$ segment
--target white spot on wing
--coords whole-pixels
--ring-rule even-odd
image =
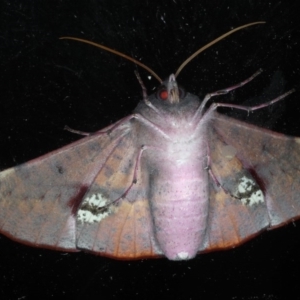
[[[93,194],[93,195],[84,199],[84,202],[89,203],[87,204],[93,205],[97,207],[102,207],[106,205],[107,201],[107,200],[102,194],[98,193],[97,194]]]
[[[237,190],[237,194],[243,204],[251,206],[255,204],[263,203],[264,201],[264,196],[262,192],[258,187],[258,186],[254,180],[248,177],[244,176],[240,179]]]
[[[81,207],[77,213],[77,220],[83,223],[98,223],[105,218],[111,214],[112,210],[112,206],[108,204],[108,199],[105,198],[102,194],[98,193],[87,197],[83,200]]]

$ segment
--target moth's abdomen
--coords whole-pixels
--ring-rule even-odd
[[[168,166],[164,166],[163,171],[158,173],[152,180],[152,187],[155,192],[150,196],[150,203],[154,225],[154,234],[161,249],[168,258],[172,260],[192,259],[196,254],[203,240],[206,226],[208,210],[208,174],[200,160],[194,162],[190,161],[184,164],[178,164],[174,163]]]

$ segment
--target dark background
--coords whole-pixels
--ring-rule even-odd
[[[274,98],[281,93],[292,88],[298,89],[295,93],[279,104],[250,115],[234,112],[234,115],[263,127],[270,127],[277,131],[300,136],[299,116],[300,70],[300,29],[298,1],[259,0],[233,1],[123,1],[119,0],[77,1],[5,1],[0,3],[0,86],[1,90],[0,111],[0,169],[4,169],[26,161],[77,140],[78,136],[62,130],[65,125],[84,131],[95,131],[129,114],[141,98],[141,89],[134,75],[135,65],[88,45],[57,39],[62,36],[80,37],[98,42],[128,54],[148,65],[164,78],[176,70],[183,60],[203,45],[231,29],[250,22],[265,20],[268,24],[251,27],[235,34],[209,49],[188,65],[178,78],[179,83],[189,91],[203,97],[206,93],[230,86],[248,77],[262,67],[265,72],[247,86],[225,97],[219,97],[217,101],[241,103],[258,103]],[[172,262],[164,259],[133,261],[117,261],[84,253],[63,253],[24,246],[0,236],[0,299],[55,299],[59,297],[92,299],[154,299],[165,296],[175,299],[290,299],[299,299],[300,285],[300,223],[296,222],[285,227],[264,233],[251,241],[233,250],[204,254],[188,262]],[[158,84],[155,79],[149,80],[145,71],[139,70],[150,92]]]

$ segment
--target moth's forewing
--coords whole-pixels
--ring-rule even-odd
[[[225,248],[237,245],[249,239],[264,229],[280,226],[299,217],[300,213],[300,139],[273,132],[224,116],[215,112],[211,120],[210,127],[211,168],[216,174],[220,187],[211,179],[210,205],[205,244],[199,251],[208,251]],[[241,176],[240,169],[242,165],[242,170],[246,170],[252,177],[264,194],[264,200],[256,203],[242,203],[238,197],[231,196],[235,183]],[[235,150],[234,158],[228,159],[220,149],[228,145]]]
[[[0,232],[17,241],[34,246],[51,248],[61,250],[76,251],[76,213],[84,195],[99,171],[105,164],[108,156],[118,145],[121,137],[127,134],[128,128],[125,124],[109,134],[98,133],[26,163],[4,171],[0,173]]]
[[[135,130],[131,130],[125,136],[121,138],[119,144],[106,158],[106,162],[103,168],[99,169],[99,172],[84,198],[77,215],[77,245],[79,249],[90,251],[94,253],[119,258],[136,258],[156,256],[159,254],[153,235],[152,220],[149,209],[148,192],[149,187],[147,173],[141,169],[139,156],[140,148],[135,142]],[[132,127],[137,123],[131,123]]]

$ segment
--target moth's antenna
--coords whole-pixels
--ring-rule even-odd
[[[64,39],[73,40],[85,43],[97,47],[101,49],[122,57],[132,62],[148,71],[151,74],[161,83],[162,83],[162,79],[151,69],[139,61],[129,56],[118,51],[102,45],[94,42],[79,38],[71,37],[61,37],[58,39]],[[250,23],[239,27],[232,30],[222,35],[216,39],[206,45],[202,47],[198,50],[182,63],[178,69],[175,74],[175,77],[177,77],[183,68],[193,59],[199,54],[208,48],[221,40],[237,31],[254,25],[267,23],[263,21],[259,21],[259,22]]]
[[[193,59],[199,54],[208,48],[221,40],[237,31],[238,31],[247,27],[254,26],[252,25],[263,24],[267,22],[261,21],[258,22],[250,23],[236,28],[222,35],[216,39],[202,47],[189,57],[182,63],[178,69],[175,74],[175,77],[177,77],[184,67]]]
[[[146,70],[151,74],[161,83],[162,83],[162,79],[151,69],[142,63],[135,59],[129,56],[118,51],[102,45],[97,43],[92,42],[84,39],[71,37],[61,37],[58,39],[64,39],[73,40],[81,42],[92,45],[99,48],[103,50],[105,50],[114,54],[122,57],[138,65]]]

